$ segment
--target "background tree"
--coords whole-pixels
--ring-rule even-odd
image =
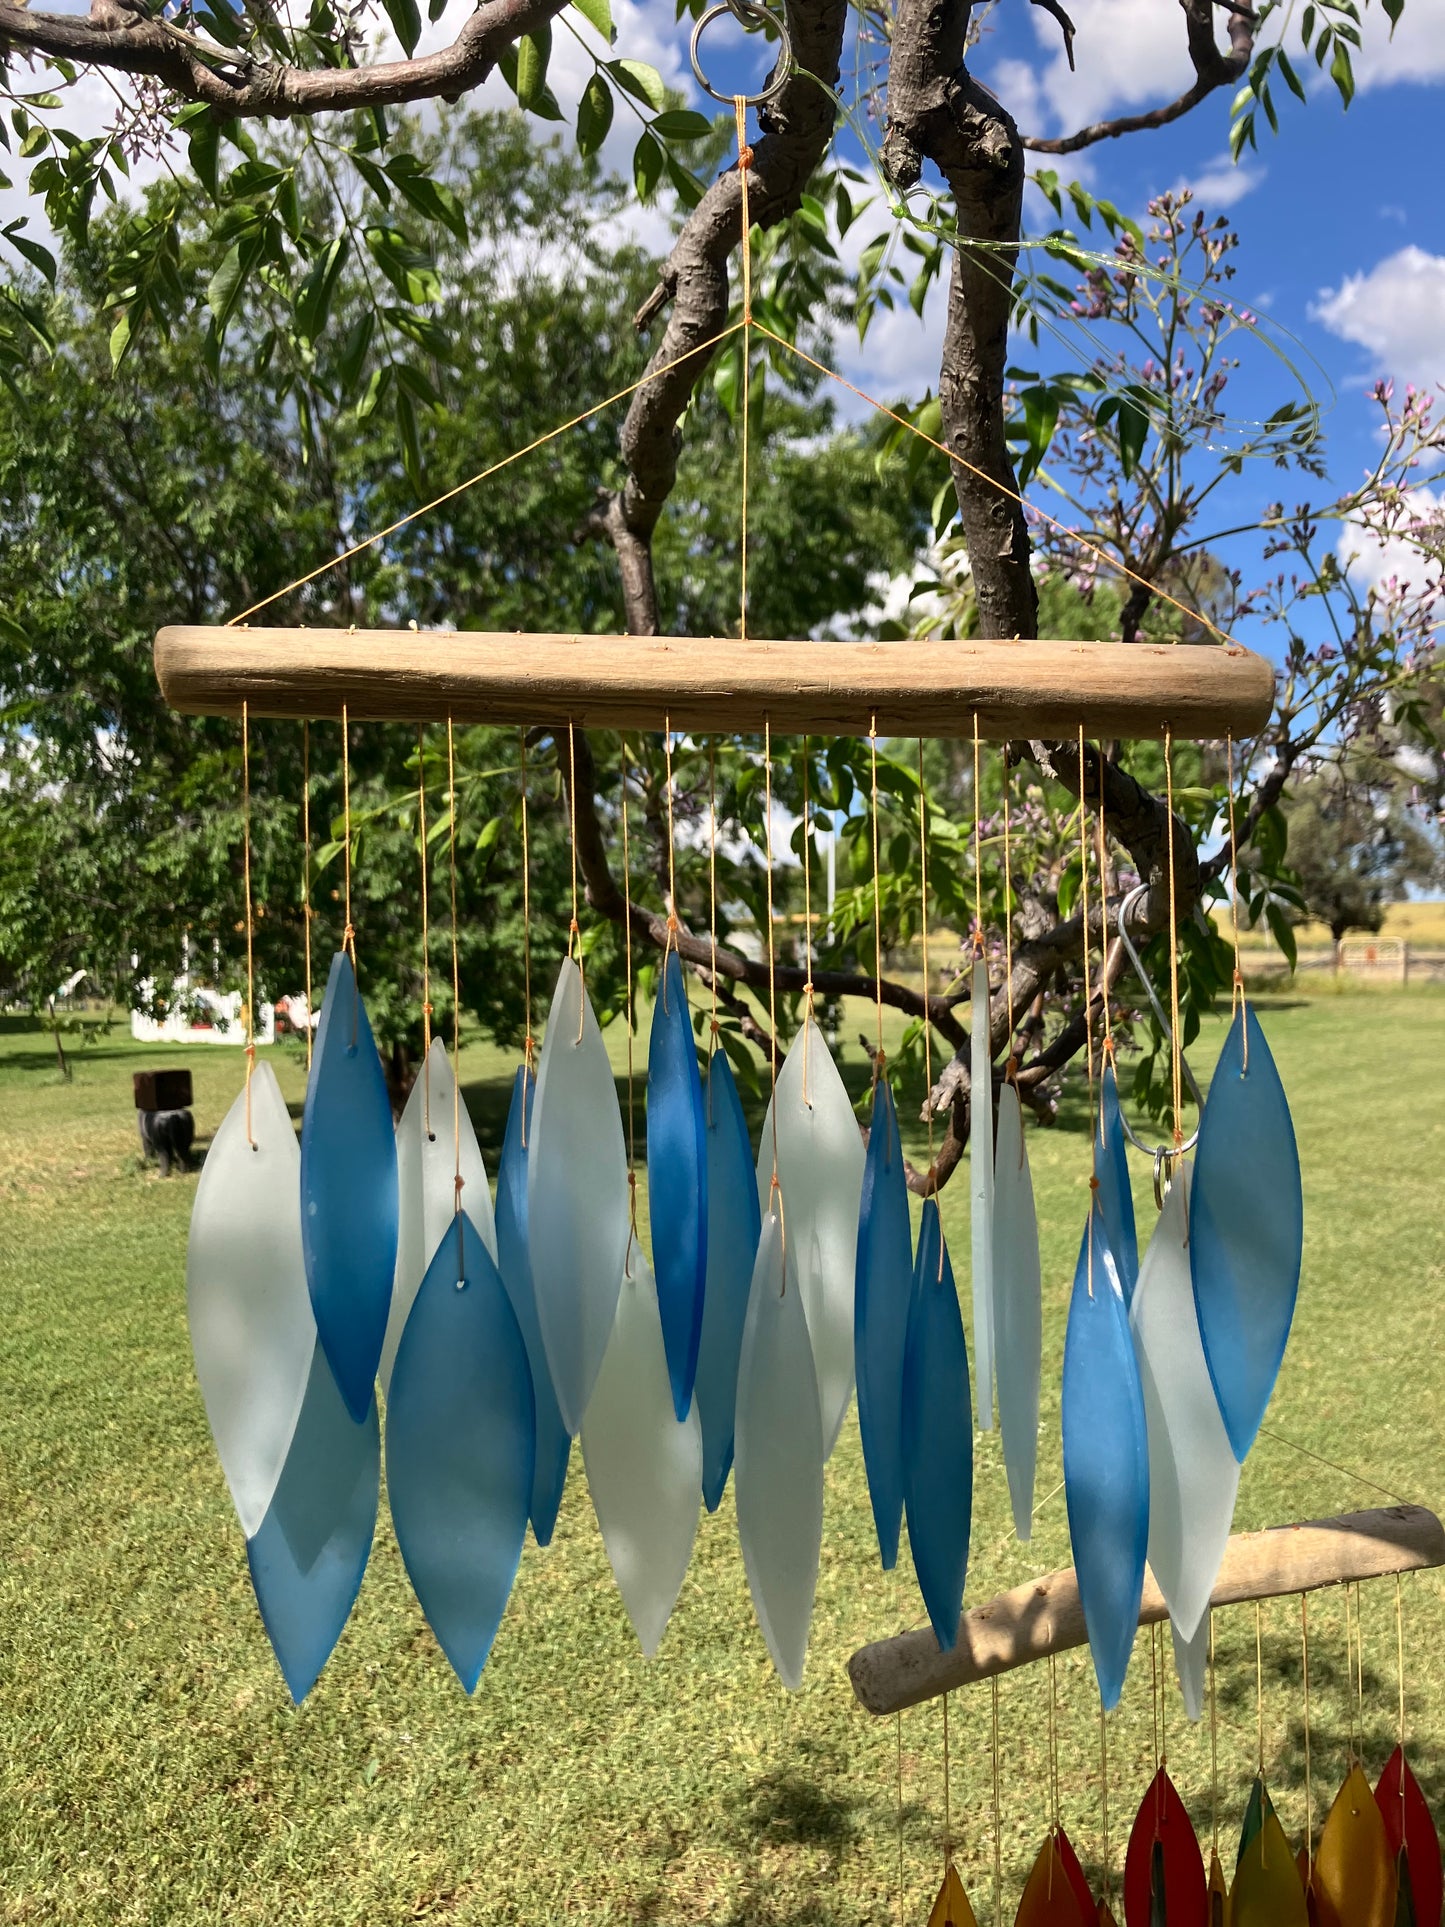
[[[1305,916],[1327,925],[1336,944],[1351,930],[1380,931],[1387,906],[1405,899],[1409,886],[1437,886],[1445,873],[1439,844],[1432,839],[1397,770],[1377,767],[1372,774],[1328,768],[1297,786],[1286,807],[1289,860]]]

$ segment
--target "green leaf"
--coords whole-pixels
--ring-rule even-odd
[[[1298,956],[1296,933],[1280,905],[1271,900],[1266,907],[1266,920],[1278,946],[1285,957],[1292,971],[1296,968]]]
[[[611,126],[615,112],[612,90],[597,72],[587,82],[579,106],[577,124],[577,141],[580,154],[590,156],[600,149]]]
[[[245,282],[260,256],[261,241],[259,236],[252,236],[233,245],[212,277],[207,290],[208,305],[216,321],[218,335],[223,332],[239,301]]]
[[[541,101],[546,85],[546,74],[551,51],[551,34],[549,25],[544,24],[536,33],[523,36],[517,45],[517,70],[516,93],[519,105],[525,111],[535,111]]]
[[[118,370],[129,348],[132,338],[132,325],[131,314],[128,309],[121,316],[112,329],[109,339],[109,346],[112,370]]]
[[[373,258],[408,305],[424,305],[440,299],[441,281],[431,257],[416,248],[401,231],[390,227],[372,226],[365,231],[368,248]]]
[[[477,855],[484,854],[495,846],[500,836],[503,825],[501,816],[494,816],[484,824],[478,836],[475,847]]]
[[[415,405],[412,397],[402,385],[398,384],[395,400],[395,415],[402,442],[403,466],[414,488],[420,491],[422,483],[422,465]]]
[[[411,56],[420,38],[421,28],[420,14],[415,0],[383,0],[386,13],[407,56]]]
[[[197,123],[188,141],[189,158],[193,170],[214,199],[218,191],[219,129],[215,122],[208,118]]]
[[[356,409],[357,420],[365,420],[371,415],[384,397],[391,384],[392,371],[391,364],[374,369]]]
[[[1301,102],[1307,102],[1306,92],[1293,66],[1282,48],[1278,52],[1278,63],[1280,71],[1290,89]]]
[[[1343,38],[1337,38],[1330,71],[1346,109],[1351,104],[1355,90],[1352,62],[1349,46]]]
[[[615,30],[611,10],[610,0],[571,0],[575,9],[611,46],[615,38]]]
[[[690,210],[699,204],[706,190],[703,182],[685,168],[669,150],[666,156],[667,174],[684,208]]]
[[[388,164],[386,172],[408,202],[427,218],[446,226],[460,242],[465,243],[468,237],[467,222],[459,200],[450,188],[427,173],[413,155],[396,155]]]
[[[375,316],[369,308],[359,318],[349,331],[337,365],[344,395],[351,393],[357,385],[375,330]]]
[[[294,315],[298,335],[305,341],[314,342],[324,329],[341,269],[349,253],[349,238],[343,229],[330,243],[314,263],[298,289],[294,305]]]
[[[649,64],[627,59],[618,59],[607,63],[607,69],[624,89],[634,97],[659,113],[665,108],[666,93],[663,81],[657,70]]]
[[[55,258],[47,248],[27,238],[12,227],[5,230],[6,237],[14,248],[43,275],[52,288],[56,285],[57,265]]]
[[[1382,0],[1383,11],[1390,22],[1391,30],[1391,38],[1404,9],[1404,0]]]
[[[639,199],[644,202],[649,201],[655,192],[663,173],[665,158],[663,149],[649,131],[644,131],[635,148],[633,160],[634,181]]]
[[[652,121],[652,132],[662,139],[689,142],[707,138],[712,132],[711,122],[703,114],[690,110],[673,109],[662,112]]]

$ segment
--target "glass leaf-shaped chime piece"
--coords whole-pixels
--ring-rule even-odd
[[[398,1198],[396,1143],[385,1079],[348,954],[334,956],[319,1020],[303,1115],[300,1180],[303,1240],[309,1288],[318,1334],[352,1419],[363,1422],[370,1404],[388,1320],[397,1246]]]
[[[977,1927],[976,1919],[956,1867],[950,1858],[943,1879],[928,1917],[927,1927]]]
[[[197,1187],[187,1250],[187,1306],[197,1375],[221,1464],[245,1536],[256,1534],[282,1475],[310,1374],[316,1331],[306,1281],[299,1201],[299,1151],[294,1127],[270,1065],[256,1064],[251,1078],[249,1137],[246,1092],[239,1094],[213,1138]]]
[[[1175,1172],[1140,1269],[1130,1313],[1148,1429],[1149,1465],[1148,1562],[1168,1607],[1178,1638],[1188,1645],[1203,1620],[1230,1534],[1241,1471],[1222,1421],[1203,1350],[1191,1278],[1189,1244],[1190,1168],[1184,1160]]]
[[[660,1315],[658,1286],[635,1238],[630,1244],[612,1335],[582,1424],[581,1443],[589,1488],[607,1554],[627,1613],[645,1657],[655,1654],[685,1578],[698,1523],[702,1474],[702,1446],[699,1416],[691,1400],[683,1420],[677,1420]]]
[[[757,1168],[760,1211],[769,1211],[776,1127],[776,1161],[787,1241],[790,1278],[795,1278],[811,1341],[819,1393],[825,1457],[831,1453],[847,1411],[854,1385],[854,1290],[864,1151],[851,1102],[817,1022],[810,1015],[792,1042],[781,1070],[763,1128]]]
[[[707,1149],[703,1097],[684,975],[678,953],[670,949],[664,959],[650,1035],[646,1114],[649,1217],[658,1302],[676,1419],[684,1420],[692,1404],[703,1315],[708,1252]]]
[[[1143,1395],[1122,1291],[1097,1206],[1091,1210],[1082,1240],[1069,1309],[1062,1379],[1062,1422],[1065,1495],[1079,1591],[1103,1705],[1107,1711],[1118,1702],[1132,1651],[1141,1601],[1149,1515],[1149,1460]]]
[[[760,1215],[753,1156],[746,1121],[730,1064],[721,1049],[710,1057],[704,1095],[707,1162],[707,1274],[695,1393],[702,1434],[704,1504],[711,1513],[719,1506],[733,1462],[738,1363],[760,1230]]]
[[[993,1332],[1000,1435],[1016,1533],[1021,1542],[1030,1540],[1036,1467],[1042,1336],[1041,1275],[1037,1221],[1020,1104],[1016,1087],[1007,1079],[1000,1090],[996,1135],[992,1251],[993,1275]]]
[[[973,1445],[966,1343],[952,1269],[943,1237],[936,1197],[928,1198],[923,1208],[909,1316],[903,1380],[902,1465],[910,1548],[924,1601],[940,1650],[951,1650],[957,1639],[967,1568],[972,1509]]]
[[[1382,1772],[1374,1794],[1385,1828],[1389,1852],[1395,1861],[1402,1892],[1407,1886],[1413,1927],[1442,1927],[1442,1862],[1440,1841],[1430,1809],[1400,1747],[1395,1748]]]
[[[1229,1917],[1229,1893],[1227,1881],[1217,1851],[1211,1850],[1207,1889],[1209,1927],[1228,1927]]]
[[[455,1213],[417,1292],[396,1356],[386,1414],[387,1490],[398,1544],[418,1601],[452,1668],[468,1694],[474,1690],[493,1643],[515,1578],[526,1529],[534,1469],[535,1429],[531,1373],[522,1336],[499,1273],[467,1212]]]
[[[527,1233],[527,1186],[531,1115],[536,1079],[524,1064],[516,1072],[499,1165],[495,1221],[499,1270],[526,1346],[533,1387],[536,1433],[533,1485],[529,1510],[534,1537],[541,1547],[550,1543],[560,1506],[572,1444],[560,1414],[538,1320]]]
[[[1126,1304],[1131,1304],[1139,1269],[1138,1242],[1116,1070],[1110,1053],[1102,1073],[1095,1170],[1098,1181],[1098,1197],[1105,1230],[1116,1263]]]
[[[1203,1716],[1207,1680],[1210,1624],[1207,1610],[1192,1638],[1186,1641],[1181,1636],[1178,1625],[1171,1619],[1171,1634],[1176,1670],[1187,1719],[1196,1724]],[[1151,1534],[1153,1496],[1151,1491]]]
[[[1161,1766],[1146,1792],[1132,1828],[1125,1861],[1124,1884],[1125,1927],[1154,1927],[1154,1922],[1167,1921],[1170,1927],[1208,1927],[1208,1895],[1202,1855],[1188,1814],[1166,1770]]]
[[[1094,1912],[1095,1905],[1088,1881],[1071,1839],[1062,1825],[1058,1825],[1055,1830],[1055,1841],[1059,1858],[1066,1877],[1086,1917]]]
[[[871,1506],[883,1570],[892,1570],[897,1562],[904,1498],[902,1452],[904,1358],[913,1285],[913,1257],[907,1181],[893,1095],[885,1077],[875,1082],[858,1229],[854,1319],[859,1425]]]
[[[1309,1917],[1306,1898],[1295,1860],[1262,1782],[1256,1779],[1246,1824],[1247,1838],[1242,1841],[1229,1903],[1229,1927],[1308,1927]]]
[[[1380,1808],[1359,1765],[1353,1764],[1330,1810],[1314,1857],[1311,1890],[1320,1927],[1394,1927],[1398,1889],[1396,1869]]]
[[[994,1384],[993,1192],[994,1188],[992,1055],[989,980],[986,960],[980,957],[974,961],[971,984],[970,1139],[971,1262],[977,1423],[983,1432],[993,1428]]]
[[[1068,1877],[1054,1834],[1050,1833],[1045,1839],[1026,1883],[1014,1927],[1095,1927],[1095,1916],[1092,1904],[1086,1911]]]
[[[1261,1028],[1249,1007],[1241,1006],[1234,1018],[1212,1080],[1200,1122],[1191,1199],[1190,1246],[1193,1284],[1205,1354],[1235,1458],[1243,1462],[1258,1432],[1282,1361],[1297,1296],[1302,1252],[1303,1210],[1299,1160],[1287,1099]]]
[[[817,1580],[822,1530],[824,1449],[812,1349],[793,1266],[790,1231],[785,1255],[783,1221],[775,1208],[763,1216],[739,1363],[735,1447],[735,1490],[739,1535],[750,1592],[768,1650],[785,1685],[794,1691],[801,1685]]]
[[[612,1331],[629,1238],[627,1155],[614,1075],[577,962],[564,958],[552,1002],[537,1077],[528,1165],[528,1243],[539,1322],[558,1405],[567,1431],[576,1436]]]
[[[371,1548],[379,1498],[380,1468],[379,1430],[374,1399],[360,1425],[351,1419],[320,1341],[313,1345],[307,1386],[284,1467],[264,1519],[247,1544],[248,1565],[262,1620],[294,1702],[300,1704],[317,1680],[339,1638],[358,1595]]]
[[[444,1042],[436,1037],[424,1059],[396,1129],[398,1196],[397,1253],[390,1309],[380,1364],[382,1389],[388,1393],[397,1346],[423,1276],[457,1209],[456,1176],[462,1177],[461,1203],[495,1262],[497,1253],[492,1203],[485,1168],[470,1117],[458,1091]]]

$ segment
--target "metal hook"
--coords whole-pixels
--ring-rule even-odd
[[[794,66],[791,42],[784,22],[758,0],[720,0],[700,16],[694,28],[690,43],[690,61],[696,81],[710,97],[724,105],[732,106],[737,96],[732,93],[723,93],[714,88],[705,75],[699,61],[699,45],[706,27],[728,13],[745,28],[759,27],[777,34],[780,43],[778,59],[770,79],[759,93],[742,96],[745,106],[758,106],[776,97],[792,76]]]
[[[1145,894],[1149,886],[1142,883],[1124,896],[1117,912],[1117,926],[1119,939],[1150,1004],[1163,1033],[1164,1040],[1173,1052],[1173,1035],[1169,1020],[1143,967],[1139,956],[1125,928],[1126,916],[1136,901]],[[1155,1160],[1155,1194],[1162,1210],[1160,1159],[1181,1157],[1197,1144],[1198,1128],[1180,1144],[1151,1145],[1140,1138],[1129,1124],[1120,1104],[1120,1119],[1127,1138],[1137,1150]],[[1205,1098],[1181,1050],[1181,1068],[1201,1115]]]

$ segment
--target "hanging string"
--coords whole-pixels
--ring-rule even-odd
[[[1016,1023],[1013,985],[1012,906],[1012,882],[1010,832],[1010,795],[1011,783],[1007,749],[1005,745],[1002,760],[1001,780],[1002,796],[1004,888],[1003,916],[1005,947],[1005,973],[1008,1027],[1008,1043],[1005,1072],[1007,1078],[1017,1083],[1018,1060],[1015,1043]]]
[[[623,942],[626,990],[628,1167],[627,1178],[629,1194],[629,1242],[624,1269],[630,1266],[632,1243],[637,1240],[637,1199],[634,1074],[634,1050],[629,818],[627,795],[627,744],[624,736],[620,743],[620,783],[624,910]]]
[[[802,860],[804,892],[804,971],[805,1021],[803,1039],[803,1103],[811,1109],[809,1086],[811,1031],[814,1014],[814,990],[812,979],[813,935],[811,904],[810,855],[811,815],[809,789],[809,738],[805,734],[803,742],[802,829]]]
[[[1360,1753],[1362,1763],[1365,1750],[1365,1710],[1364,1701],[1362,1592],[1361,1585],[1357,1579],[1355,1586],[1356,1658],[1357,1668],[1358,1706]]]
[[[1079,833],[1080,837],[1083,995],[1091,1154],[1090,1205],[1086,1245],[1087,1291],[1089,1299],[1093,1300],[1094,1200],[1099,1188],[1098,1163],[1100,1132],[1093,1123],[1096,1114],[1092,1016],[1092,993],[1089,948],[1088,838],[1085,775],[1084,733],[1082,723],[1078,726],[1079,796]]]
[[[680,926],[677,910],[675,863],[674,796],[673,784],[672,735],[669,716],[664,717],[664,739],[668,848],[668,892],[667,947],[676,949]],[[666,988],[666,980],[664,971],[664,1001]]]
[[[1260,1601],[1255,1601],[1256,1634],[1256,1687],[1257,1709],[1257,1774],[1262,1780],[1264,1766],[1263,1674],[1262,1669],[1262,1613]]]
[[[879,851],[879,819],[876,716],[870,717],[869,736],[871,772],[871,829],[873,876],[873,904],[875,935],[875,1005],[876,1043],[874,1061],[874,1083],[884,1072],[886,1062],[883,1045],[883,1029],[880,870]]]
[[[711,1058],[718,1045],[719,1032],[718,1007],[717,877],[716,872],[717,837],[716,776],[716,739],[709,738],[709,914],[711,961],[711,991],[709,1065],[710,1072]],[[708,1122],[711,1123],[710,1080],[709,1082]]]
[[[310,791],[309,724],[309,720],[303,722],[303,863],[302,868],[306,1022],[306,1067],[309,1078],[313,1050],[312,921],[313,917],[310,860],[311,843],[310,826]]]
[[[430,1116],[430,1062],[432,1003],[430,997],[429,974],[428,846],[427,842],[424,727],[419,726],[417,735],[418,751],[418,797],[420,860],[422,966],[423,984],[422,1014],[424,1035],[422,1072],[424,1112],[424,1129],[429,1142],[433,1137]]]
[[[246,1027],[245,1120],[247,1140],[253,1150],[257,1149],[252,1130],[252,1084],[255,1062],[255,1028],[253,908],[251,870],[251,826],[249,716],[248,702],[243,700],[242,734],[243,764],[243,861],[247,983],[246,998]]]
[[[782,1202],[778,1171],[778,1141],[776,1108],[777,1048],[773,877],[772,784],[770,717],[765,715],[765,830],[767,941],[770,1036],[770,1101],[772,1168],[770,1191],[770,1207],[775,1197],[781,1218]],[[786,1230],[784,1221],[781,1227],[785,1246]]]
[[[1103,1034],[1100,1056],[1101,1080],[1105,1064],[1113,1058],[1112,1020],[1110,1006],[1109,963],[1109,932],[1105,776],[1105,759],[1101,743],[1098,757],[1099,777],[1096,831],[1097,863],[1101,918],[1101,979]],[[1102,1132],[1102,1111],[1099,1122]]]
[[[753,324],[751,305],[751,277],[750,218],[748,173],[753,155],[747,140],[745,96],[734,95],[740,192],[742,309],[742,340],[740,558],[740,639],[746,641],[748,633],[748,528],[751,329]]]
[[[1104,1899],[1106,1904],[1112,1904],[1112,1871],[1109,1826],[1108,1791],[1109,1764],[1108,1758],[1107,1716],[1101,1699],[1099,1713],[1101,1810],[1102,1833],[1102,1858]]]
[[[995,1924],[1002,1918],[1001,1884],[1001,1818],[999,1740],[999,1690],[998,1677],[995,1673],[991,1678],[991,1743],[992,1819],[994,1874],[993,1912]]]
[[[972,719],[973,727],[973,791],[975,890],[975,916],[973,944],[975,958],[983,957],[984,951],[982,897],[982,805],[980,767],[980,742],[978,713],[974,710]]]
[[[1233,740],[1231,734],[1226,737],[1228,817],[1230,845],[1230,900],[1233,958],[1233,973],[1231,995],[1231,1015],[1245,1004],[1244,979],[1242,973],[1239,920],[1238,847],[1235,814],[1233,751]],[[1242,1032],[1243,1051],[1242,1074],[1248,1073],[1249,1034],[1247,1024]]]
[[[896,1803],[898,1874],[897,1879],[899,1927],[904,1927],[905,1913],[904,1842],[903,1807],[903,1766],[901,1720],[901,1709],[895,1715],[896,1759]]]
[[[930,979],[928,943],[927,825],[926,814],[926,799],[923,778],[923,739],[918,738],[919,845],[920,855],[920,923],[924,995],[923,1030],[926,1095],[925,1101],[929,1139],[929,1177],[932,1184],[935,1166],[935,1128],[931,1063],[931,1025],[929,1013]],[[940,1218],[939,1257],[939,1280],[943,1274],[944,1243]]]
[[[1172,776],[1172,730],[1166,723],[1164,747],[1166,785],[1169,917],[1169,953],[1172,1038],[1171,1051],[1173,1130],[1176,1153],[1183,1142],[1182,1113],[1183,1099],[1182,1076],[1182,1046],[1179,1007],[1179,953],[1177,915],[1175,847]]]
[[[1398,1696],[1398,1743],[1403,1753],[1406,1736],[1406,1710],[1402,1591],[1401,1575],[1396,1573],[1397,1660]],[[1403,1778],[1402,1774],[1402,1805],[1404,1796]]]
[[[1213,1856],[1217,1859],[1219,1844],[1218,1766],[1217,1737],[1217,1683],[1215,1665],[1215,1642],[1214,1613],[1212,1605],[1208,1610],[1209,1637],[1208,1656],[1210,1711],[1211,1805],[1211,1831]]]
[[[1051,1829],[1056,1836],[1060,1828],[1060,1802],[1056,1691],[1056,1657],[1052,1649],[1048,1655],[1048,1726],[1049,1772],[1051,1811]]]
[[[461,1169],[460,1098],[460,1005],[456,833],[457,800],[455,780],[453,723],[450,715],[447,720],[448,786],[449,813],[448,839],[451,939],[453,1097],[454,1175],[454,1211],[461,1214],[464,1182]],[[459,1277],[459,1288],[465,1280]]]
[[[535,1041],[532,1032],[532,980],[531,961],[529,811],[526,730],[519,730],[523,915],[524,981],[525,1014],[524,1027],[524,1066],[529,1073],[534,1069]],[[527,1141],[527,1105],[523,1104],[523,1148]]]
[[[1156,1773],[1161,1763],[1160,1716],[1159,1647],[1157,1625],[1151,1625],[1149,1635],[1151,1671],[1151,1734],[1155,1759]]]
[[[1309,1655],[1308,1602],[1306,1593],[1300,1593],[1301,1614],[1303,1698],[1303,1727],[1307,1814],[1306,1835],[1307,1884],[1312,1871],[1313,1849],[1313,1822]]]
[[[577,960],[581,969],[577,837],[576,773],[575,752],[575,726],[569,717],[568,728],[569,758],[570,771],[568,785],[570,832],[571,887],[571,917],[569,926],[567,954],[571,958],[575,941],[578,954]]]
[[[1162,1770],[1167,1764],[1167,1718],[1169,1673],[1165,1653],[1164,1627],[1161,1623],[1155,1628],[1159,1651],[1159,1670],[1160,1690],[1159,1713],[1159,1764]]]
[[[354,926],[352,920],[351,885],[351,864],[352,858],[351,835],[349,753],[349,723],[347,705],[342,703],[342,752],[344,843],[344,907],[345,915],[342,948],[350,953],[354,972],[357,966]]]
[[[951,1782],[949,1716],[949,1695],[946,1691],[942,1696],[943,1728],[944,1856],[945,1878],[953,1857],[953,1845],[951,1823]]]

